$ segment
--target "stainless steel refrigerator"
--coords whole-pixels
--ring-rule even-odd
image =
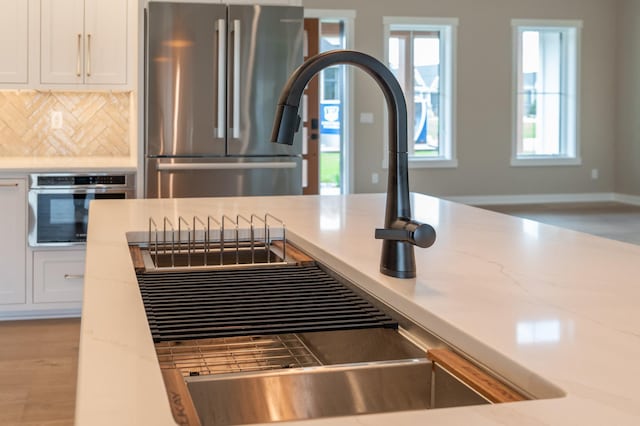
[[[277,100],[290,73],[303,62],[303,11],[301,7],[188,3],[149,2],[146,12],[145,47],[145,195],[150,198],[302,194],[302,163],[300,138],[290,147],[269,142]]]

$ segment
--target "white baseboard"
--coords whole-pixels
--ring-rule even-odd
[[[28,320],[43,319],[66,318],[81,318],[81,309],[65,309],[63,310],[20,310],[5,312],[0,312],[0,321],[13,320]]]
[[[618,202],[627,204],[636,205],[640,205],[640,196],[635,195],[619,194],[614,194],[614,200]]]
[[[629,202],[631,204],[640,204],[640,197],[624,196],[620,194],[610,193],[579,193],[575,194],[540,194],[518,195],[499,195],[477,196],[454,196],[450,197],[446,196],[442,197],[448,200],[465,204],[481,206],[482,205],[505,205],[528,204],[556,203],[595,202],[600,202],[615,201],[626,202],[620,197],[629,197],[629,199],[635,199],[635,203]]]

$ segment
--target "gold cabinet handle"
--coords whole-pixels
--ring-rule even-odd
[[[0,183],[0,188],[10,188],[17,187],[20,185],[17,183]]]
[[[79,32],[79,34],[77,34],[77,56],[76,73],[77,77],[81,77],[81,48],[82,36]]]
[[[91,34],[87,34],[87,56],[86,61],[87,71],[86,73],[87,77],[91,77]]]

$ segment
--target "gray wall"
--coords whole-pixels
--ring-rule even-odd
[[[640,25],[640,0],[620,0],[618,14],[618,68],[617,72],[618,80],[617,98],[618,102],[617,116],[618,124],[615,183],[616,192],[631,195],[640,195]]]
[[[610,95],[616,91],[617,0],[303,0],[304,7],[318,9],[356,9],[355,32],[355,48],[383,60],[384,56],[382,16],[410,16],[455,17],[459,18],[457,54],[457,109],[455,113],[458,167],[453,169],[411,169],[411,191],[444,196],[459,196],[609,192],[615,191],[616,99]],[[510,167],[512,99],[511,95],[512,57],[511,21],[513,19],[566,19],[583,20],[581,62],[581,146],[582,166],[529,167]],[[354,130],[355,140],[355,179],[354,192],[380,192],[385,190],[386,171],[382,169],[384,120],[382,95],[370,77],[358,70],[355,74]],[[375,124],[361,124],[356,121],[361,112],[374,112]],[[372,172],[380,173],[380,184],[371,184]],[[638,11],[638,0],[626,0],[628,7]],[[594,168],[599,170],[599,179],[591,180],[591,172]]]

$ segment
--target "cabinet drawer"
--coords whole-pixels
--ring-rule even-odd
[[[82,251],[42,251],[33,253],[33,293],[34,303],[71,302],[80,302],[82,299],[84,279],[85,259],[85,253]]]

